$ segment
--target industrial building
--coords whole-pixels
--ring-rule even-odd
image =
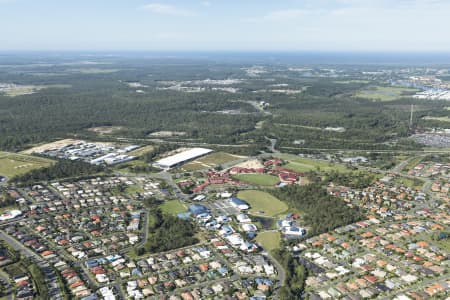
[[[240,210],[246,210],[250,208],[249,204],[243,200],[235,197],[231,198],[230,197],[229,201],[231,205],[232,206]]]
[[[162,159],[155,162],[153,165],[158,168],[165,169],[169,169],[180,165],[189,161],[197,158],[212,152],[214,150],[203,148],[193,148],[188,150],[187,150],[168,157]]]
[[[191,214],[196,217],[200,215],[209,213],[209,212],[208,208],[202,205],[196,204],[192,204],[188,209]]]

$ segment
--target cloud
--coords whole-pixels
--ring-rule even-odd
[[[163,15],[180,16],[194,16],[197,14],[193,11],[189,10],[170,5],[159,3],[152,3],[144,6],[143,9],[152,13],[157,14]]]
[[[270,21],[277,22],[281,22],[297,20],[303,19],[308,16],[320,14],[319,10],[302,9],[292,8],[294,9],[275,10],[271,11],[264,15],[259,17],[249,18],[244,18],[243,21],[247,23],[254,23]]]
[[[296,19],[304,16],[309,14],[311,12],[306,10],[300,9],[287,9],[285,10],[281,10],[273,11],[264,16],[264,19],[269,20],[279,21],[280,20],[287,20]]]
[[[202,5],[206,7],[210,7],[211,6],[211,2],[209,1],[202,1]]]

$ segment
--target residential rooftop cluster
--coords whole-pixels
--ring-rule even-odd
[[[414,176],[428,178],[433,177],[433,178],[437,177],[441,177],[445,179],[450,179],[450,163],[444,164],[445,163],[425,162],[421,162],[408,171],[408,174]]]
[[[371,218],[316,237],[310,238],[294,247],[295,251],[312,272],[306,283],[310,294],[310,299],[365,299],[377,296],[391,298],[405,291],[410,291],[423,296],[414,299],[427,299],[431,297],[443,296],[450,291],[450,286],[447,279],[443,275],[450,265],[448,248],[436,246],[432,241],[433,235],[438,234],[450,223],[450,214],[437,212],[428,214],[414,215],[400,215],[396,216],[397,221],[387,223],[375,218]],[[437,283],[442,284],[439,289],[435,290],[427,288]]]

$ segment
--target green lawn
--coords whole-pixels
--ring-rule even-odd
[[[242,199],[248,202],[251,206],[250,213],[256,215],[268,217],[272,217],[284,212],[288,209],[288,206],[283,202],[266,192],[259,191],[255,190],[247,190],[238,192],[238,198]],[[265,213],[260,213],[262,211]]]
[[[47,167],[54,163],[53,161],[48,159],[21,154],[12,153],[4,152],[0,152],[0,175],[6,176],[10,178],[15,176],[24,174],[32,170],[43,167]]]
[[[329,171],[333,170],[341,172],[346,172],[350,171],[345,165],[332,163],[326,161],[320,160],[316,160],[305,158],[290,154],[275,154],[273,155],[284,160],[289,162],[283,167],[290,169],[294,171],[300,172],[304,172],[314,170],[318,168],[323,171]]]
[[[243,182],[256,185],[265,186],[273,186],[279,182],[279,179],[276,177],[271,175],[261,174],[239,174],[234,176],[232,176],[236,179]]]
[[[176,200],[171,200],[165,202],[160,206],[162,211],[169,214],[175,215],[182,212],[186,212],[188,210],[187,209],[180,201]]]
[[[290,162],[282,167],[298,172],[306,172],[311,171],[316,169],[313,165],[301,163],[294,162]]]
[[[127,194],[132,195],[138,193],[140,193],[144,191],[141,186],[135,185],[131,185],[127,187],[125,191]]]
[[[280,247],[281,237],[280,233],[277,231],[269,231],[267,232],[263,232],[258,234],[256,238],[256,240],[265,250],[269,252],[273,250],[277,249]]]
[[[185,172],[193,172],[201,170],[210,168],[210,166],[209,165],[205,165],[199,162],[189,162],[181,167],[180,169],[180,171]],[[179,170],[176,170],[177,173]]]
[[[217,165],[222,164],[236,160],[240,158],[240,157],[223,152],[217,152],[210,154],[203,157],[197,160],[205,164],[212,164]]]
[[[387,101],[391,101],[403,97],[409,93],[413,93],[419,91],[419,90],[411,88],[395,87],[388,87],[376,86],[360,91],[354,95],[354,97],[370,99],[374,100]]]

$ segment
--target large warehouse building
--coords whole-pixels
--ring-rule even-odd
[[[169,169],[180,165],[189,161],[207,154],[212,152],[214,150],[203,148],[194,148],[190,149],[162,159],[157,161],[153,164],[156,167],[163,169]]]

